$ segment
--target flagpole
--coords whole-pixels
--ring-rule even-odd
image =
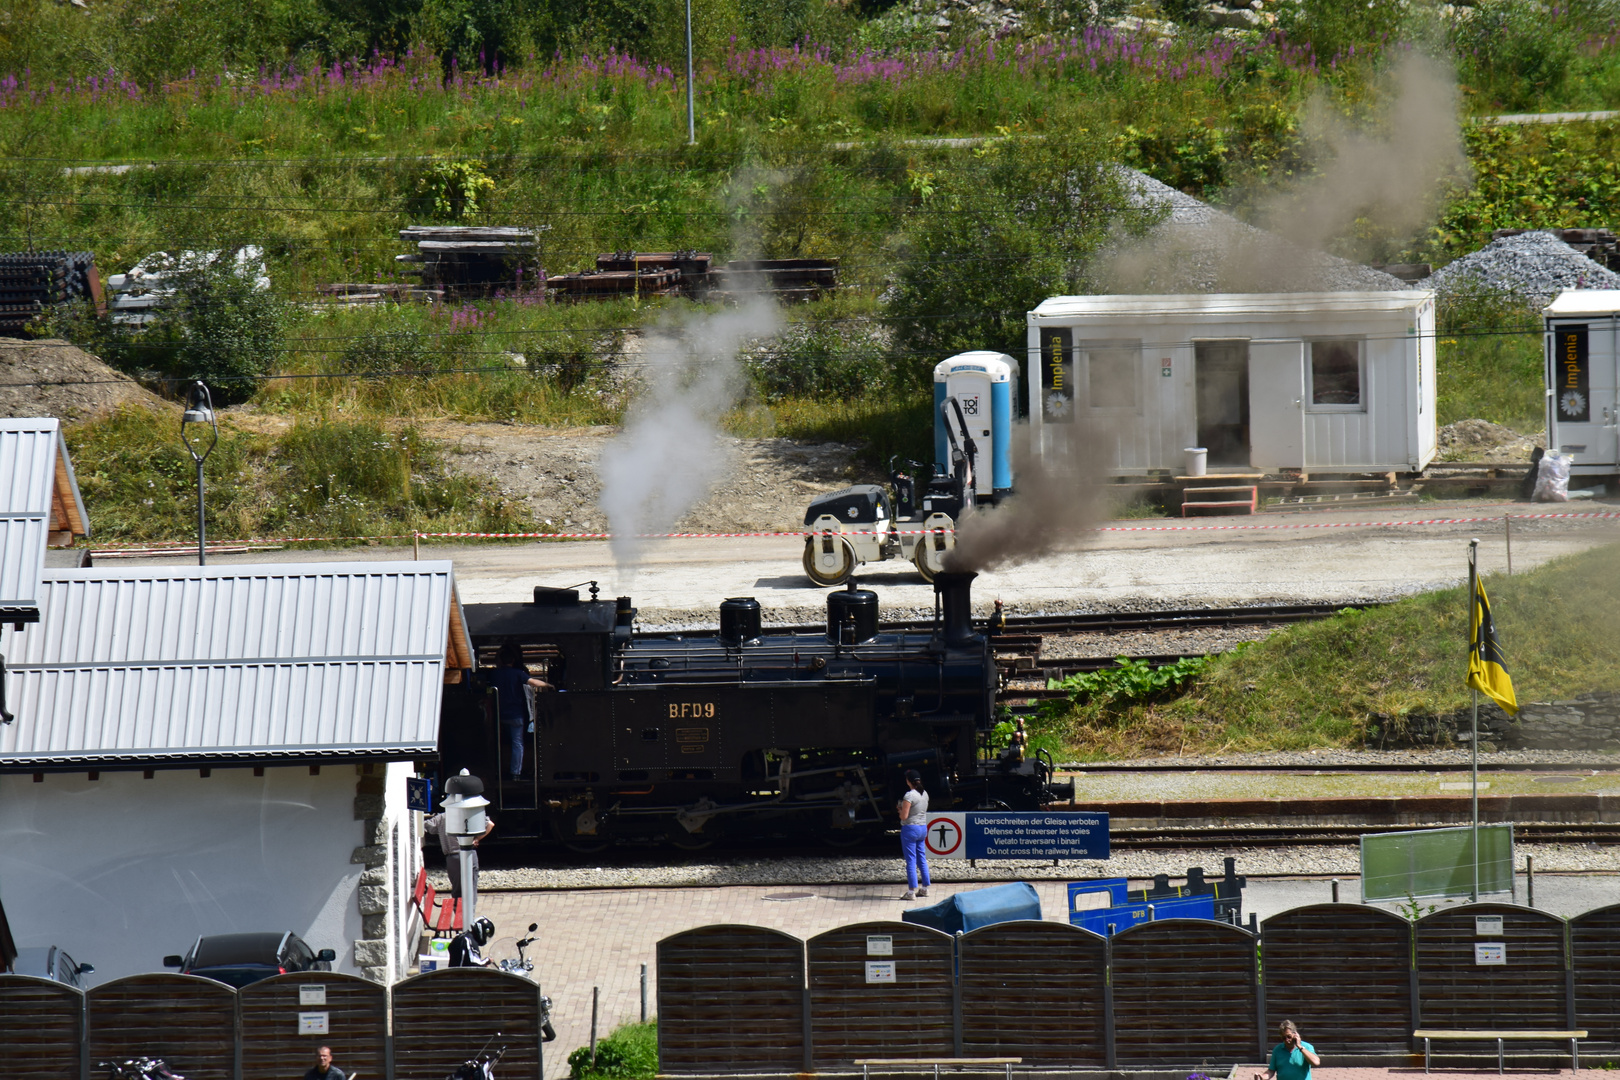
[[[1472,763],[1471,825],[1472,877],[1471,902],[1477,903],[1479,898],[1478,805],[1478,706],[1479,692],[1476,686],[1472,692],[1471,733]],[[1471,539],[1469,547],[1469,582],[1468,591],[1470,638],[1470,650],[1478,649],[1478,644],[1475,640],[1478,599],[1477,586],[1477,553],[1478,539]]]

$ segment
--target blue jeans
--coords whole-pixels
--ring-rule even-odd
[[[908,889],[914,891],[919,887],[919,877],[921,887],[926,888],[930,886],[930,878],[926,855],[926,826],[922,824],[904,824],[901,829],[901,841],[907,876]]]
[[[520,775],[524,760],[526,727],[528,722],[521,719],[503,719],[501,725],[507,744],[507,773],[510,778],[515,779]]]

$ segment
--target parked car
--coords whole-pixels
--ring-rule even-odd
[[[312,970],[329,971],[336,955],[333,949],[312,950],[298,935],[291,932],[272,932],[200,936],[187,955],[169,955],[164,958],[164,967],[179,968],[181,973],[202,976],[240,988],[260,980],[289,972]]]
[[[46,978],[80,989],[87,988],[84,977],[96,971],[94,966],[88,963],[80,964],[56,946],[19,948],[12,966],[12,973]]]

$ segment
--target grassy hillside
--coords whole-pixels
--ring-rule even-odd
[[[1278,749],[1360,745],[1369,715],[1443,714],[1467,706],[1471,696],[1464,684],[1469,620],[1464,587],[1425,594],[1375,609],[1345,612],[1329,620],[1285,628],[1261,641],[1214,659],[1185,692],[1173,700],[1144,705],[1082,704],[1047,724],[1047,729],[1083,757],[1152,752]],[[1620,545],[1556,560],[1526,574],[1487,576],[1486,586],[1519,701],[1560,699],[1585,691],[1615,689],[1620,680],[1620,614],[1614,583],[1620,573]],[[1458,572],[1465,573],[1465,544],[1458,543]]]

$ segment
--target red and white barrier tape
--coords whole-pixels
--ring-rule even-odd
[[[1620,512],[1566,512],[1395,520],[1338,522],[1306,522],[1146,525],[1114,525],[1094,527],[1085,531],[1103,533],[1291,530],[1304,529],[1375,528],[1492,523],[1507,519],[1523,521],[1550,520],[1620,520]],[[232,547],[319,542],[454,539],[612,540],[616,534],[604,532],[553,533],[531,532],[420,532],[366,536],[310,536],[263,538],[219,542],[219,547]],[[638,539],[720,539],[745,538],[801,539],[823,534],[812,531],[793,531],[649,533],[633,535]],[[196,548],[178,546],[162,551],[149,548],[114,549],[92,552],[109,557],[125,553],[132,555],[186,555]],[[849,530],[836,535],[929,535],[936,530],[916,529],[893,532],[870,530]]]

